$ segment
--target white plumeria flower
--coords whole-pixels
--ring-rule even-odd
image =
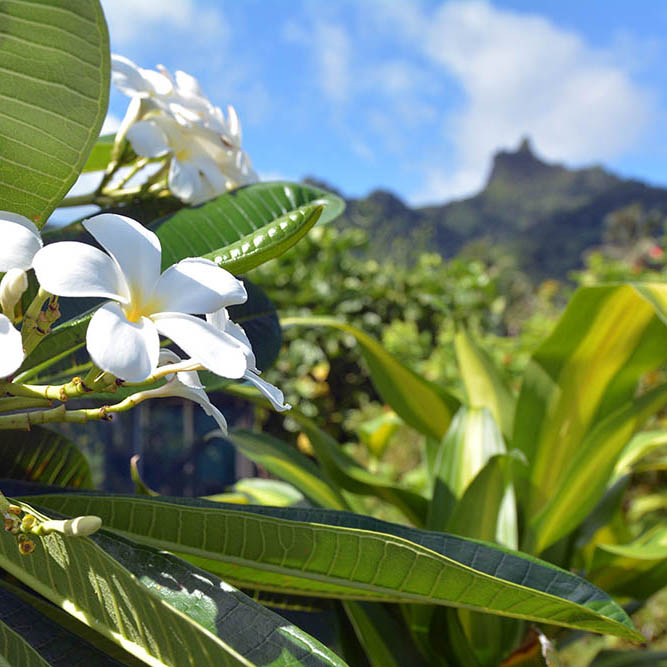
[[[158,388],[144,391],[137,395],[142,399],[175,396],[190,400],[199,404],[206,414],[214,418],[223,434],[227,434],[227,423],[223,414],[213,405],[208,397],[196,371],[179,371],[166,377],[167,382]],[[178,355],[169,349],[160,349],[159,362],[160,367],[171,364],[178,364],[182,361]]]
[[[54,294],[69,297],[99,297],[111,299],[95,312],[88,326],[86,341],[89,354],[98,367],[126,381],[141,382],[150,376],[157,366],[159,358],[159,333],[170,338],[201,366],[223,377],[242,378],[247,368],[244,348],[234,337],[193,315],[244,302],[248,298],[243,284],[228,272],[203,258],[187,258],[170,267],[160,275],[161,247],[157,236],[132,219],[114,214],[100,214],[82,223],[108,254],[90,245],[76,242],[59,242],[44,247],[34,258],[34,269],[43,288]]]
[[[252,350],[250,342],[244,330],[241,326],[230,319],[226,308],[224,307],[215,312],[206,314],[206,319],[218,329],[234,337],[243,347],[248,367],[242,378],[256,387],[270,402],[276,411],[282,412],[291,409],[291,404],[285,403],[283,391],[262,379],[260,375],[261,371],[257,368],[255,356]]]
[[[216,134],[205,128],[197,127],[185,128],[169,117],[152,112],[143,120],[137,122],[130,127],[126,136],[139,156],[152,158],[170,154],[171,159],[168,177],[168,185],[171,192],[185,203],[194,204],[202,203],[228,190],[258,180],[245,153],[225,146]]]
[[[14,307],[27,286],[27,277],[25,272],[32,267],[34,256],[42,246],[42,241],[36,225],[23,216],[10,212],[0,211],[0,270],[6,274],[0,282],[0,301],[4,314],[0,314],[0,378],[6,377],[18,369],[24,358],[21,335],[14,327],[12,323]]]
[[[241,124],[233,107],[228,107],[228,121],[220,108],[215,106],[206,98],[197,80],[187,73],[178,70],[173,78],[165,68],[158,66],[159,72],[144,70],[122,56],[113,55],[112,59],[114,84],[132,99],[119,133],[127,138],[138,155],[147,158],[170,156],[168,183],[170,191],[185,203],[194,204],[202,203],[226,191],[259,180],[248,156],[241,148]]]

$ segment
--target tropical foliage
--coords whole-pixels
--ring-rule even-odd
[[[482,328],[501,334],[514,301],[501,295],[502,270],[489,281],[484,265],[424,260],[417,273],[397,271],[388,285],[397,295],[395,311],[375,312],[365,281],[378,265],[357,262],[355,278],[342,285],[321,285],[304,299],[324,306],[282,319],[292,347],[312,345],[312,331],[330,330],[360,351],[385,412],[337,430],[358,434],[366,458],[333,438],[321,413],[329,407],[334,425],[345,405],[295,404],[289,413],[305,453],[274,433],[238,429],[229,434],[238,449],[277,479],[241,480],[227,493],[205,499],[156,496],[133,469],[137,495],[112,494],[94,489],[88,462],[74,444],[47,425],[106,421],[146,401],[175,396],[198,403],[223,435],[228,425],[208,394],[221,389],[283,413],[290,409],[281,390],[259,372],[276,357],[282,329],[265,293],[231,274],[258,269],[299,242],[314,225],[333,221],[344,209],[340,197],[309,185],[280,182],[258,184],[240,140],[240,123],[232,107],[223,114],[187,73],[145,70],[126,59],[114,56],[114,83],[132,98],[116,137],[97,138],[107,106],[111,60],[106,25],[98,0],[25,0],[0,6],[4,39],[0,45],[6,105],[0,117],[1,188],[8,210],[1,213],[0,428],[4,454],[0,467],[1,651],[9,664],[292,665],[475,665],[548,663],[557,643],[583,631],[614,636],[636,645],[644,640],[622,605],[642,601],[665,584],[665,525],[649,518],[656,506],[644,508],[641,522],[628,523],[622,493],[631,471],[659,466],[664,429],[642,429],[667,404],[667,387],[654,372],[665,362],[667,287],[658,281],[585,287],[575,293],[556,327],[509,381],[475,338]],[[420,455],[411,473],[393,480],[380,465],[389,443],[408,431]],[[433,324],[409,356],[390,340],[402,338],[401,310]],[[54,208],[96,203],[101,214],[52,230],[42,228]],[[419,365],[441,329],[450,337],[452,361],[442,374]],[[102,172],[95,191],[62,198],[82,170]],[[313,358],[313,380],[350,381],[322,355]],[[354,323],[336,317],[332,302],[346,303]],[[625,664],[626,654],[606,654],[600,664]],[[377,335],[383,320],[393,335]],[[27,43],[36,57],[21,57]],[[326,283],[327,265],[315,278]]]

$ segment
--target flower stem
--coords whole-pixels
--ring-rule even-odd
[[[6,412],[34,408],[52,407],[52,400],[43,398],[17,397],[0,398],[0,412]]]

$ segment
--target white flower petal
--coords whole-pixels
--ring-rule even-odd
[[[242,282],[236,279],[231,273],[219,267],[212,261],[202,258],[187,258],[170,267],[160,276],[153,293],[153,300],[163,305],[162,311],[201,314],[214,311],[226,305],[244,303],[247,299],[247,294]]]
[[[141,69],[141,73],[151,94],[157,96],[165,96],[170,94],[173,90],[173,83],[167,71],[165,70],[161,72],[145,69]]]
[[[206,320],[221,331],[224,331],[232,336],[244,346],[244,351],[248,365],[248,369],[256,374],[260,373],[256,365],[256,359],[252,349],[251,343],[244,330],[240,325],[230,320],[228,313],[225,307],[220,310],[206,314]]]
[[[199,97],[205,97],[198,81],[195,77],[183,71],[177,70],[175,73],[176,84],[179,90],[179,92],[188,94]]]
[[[133,303],[139,306],[144,300],[149,298],[160,275],[161,247],[157,236],[137,222],[127,217],[115,214],[101,214],[85,220],[83,225],[107,251],[117,263],[126,279]]]
[[[197,371],[177,371],[177,381],[193,389],[204,389],[204,387],[201,383]],[[159,367],[170,365],[178,364],[183,360],[174,352],[167,348],[161,348],[159,358]],[[169,375],[165,377],[168,381],[172,381],[175,375]]]
[[[222,170],[214,160],[207,156],[199,156],[191,162],[205,177],[209,182],[215,195],[222,194],[226,189],[226,177]]]
[[[129,96],[145,96],[149,94],[145,82],[140,69],[135,63],[128,59],[117,54],[111,54],[111,65],[112,67],[111,76],[113,84],[123,93]]]
[[[144,120],[135,123],[129,128],[126,135],[131,144],[134,151],[140,156],[152,158],[161,156],[169,152],[170,149],[167,136],[159,126],[149,120]]]
[[[87,349],[93,361],[97,366],[121,379],[132,382],[141,382],[151,375],[157,365],[160,349],[158,332],[152,321],[144,317],[137,322],[128,321],[118,303],[108,302],[93,315],[87,330]]]
[[[191,203],[200,196],[201,188],[201,177],[197,169],[191,165],[172,158],[168,176],[168,184],[170,191],[184,203]]]
[[[31,267],[34,256],[42,247],[42,241],[36,225],[23,216],[10,212],[0,211],[0,258],[0,272],[5,272],[13,268],[27,270]]]
[[[41,287],[53,294],[69,297],[97,297],[110,298],[125,303],[129,303],[129,293],[125,278],[115,262],[105,253],[91,245],[75,242],[59,242],[48,245],[40,250],[34,257],[33,266]]]
[[[0,315],[0,378],[7,377],[19,368],[24,358],[21,334],[14,327],[9,319],[5,315]]]
[[[282,391],[273,385],[267,382],[251,371],[247,371],[244,375],[244,379],[254,385],[271,403],[274,408],[275,409],[280,412],[288,410],[291,408],[290,404],[284,402],[284,395]]]
[[[234,379],[241,378],[247,369],[247,364],[243,349],[237,341],[231,336],[218,330],[210,324],[194,316],[180,313],[160,313],[151,316],[159,332],[172,340],[193,359],[212,372],[220,376]]]
[[[228,119],[229,137],[235,147],[240,148],[241,144],[242,134],[240,121],[236,112],[233,106],[228,105],[227,109]]]

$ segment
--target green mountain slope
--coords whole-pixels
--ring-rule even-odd
[[[667,213],[667,189],[648,186],[638,181],[621,179],[598,166],[575,170],[545,162],[535,155],[528,141],[524,139],[516,151],[502,151],[496,154],[485,187],[475,196],[437,206],[411,208],[390,192],[379,190],[362,199],[349,199],[346,215],[336,224],[361,227],[369,233],[374,254],[379,258],[390,256],[398,260],[410,262],[420,251],[436,251],[448,258],[475,242],[486,241],[481,246],[514,254],[522,268],[537,278],[565,276],[568,271],[581,265],[582,254],[589,248],[602,243],[611,213],[633,205],[654,218],[663,219]]]

